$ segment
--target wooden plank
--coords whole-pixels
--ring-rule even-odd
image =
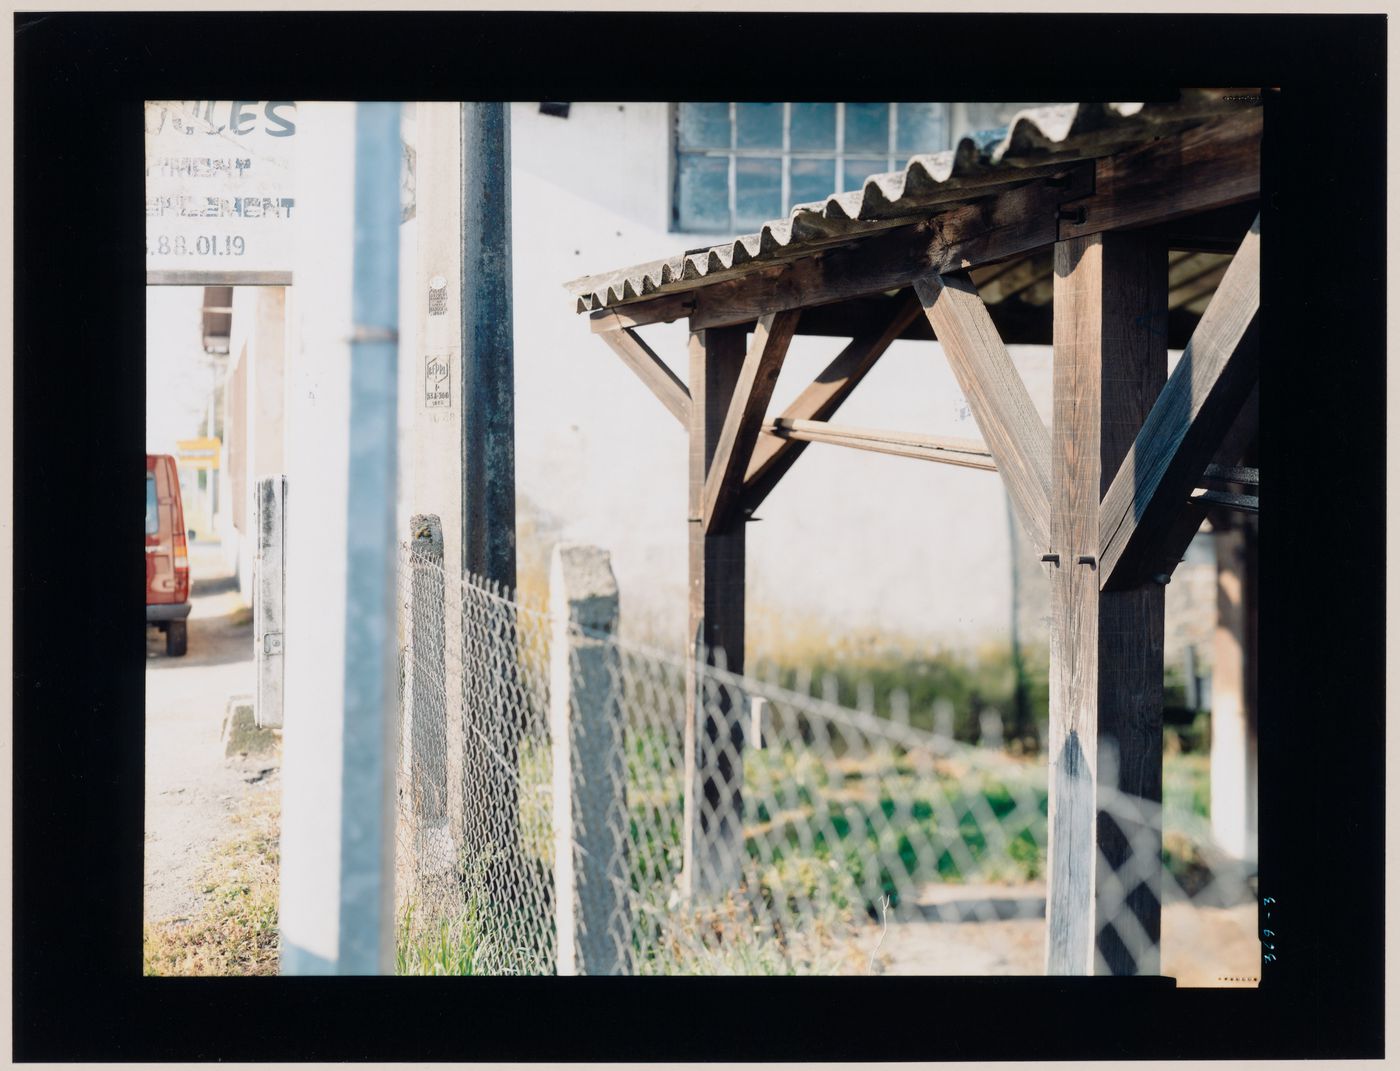
[[[745,349],[744,332],[730,328],[690,335],[690,390],[692,398],[689,462],[689,638],[687,646],[686,719],[684,730],[684,755],[687,780],[684,799],[682,892],[687,896],[720,893],[735,886],[742,845],[742,706],[727,689],[711,689],[712,702],[698,701],[706,676],[704,668],[723,661],[733,672],[742,672],[745,643],[745,524],[741,521],[716,532],[706,532],[702,520],[705,481],[737,386]]]
[[[693,291],[681,291],[648,298],[632,303],[618,305],[592,311],[589,315],[591,332],[603,334],[625,327],[632,328],[687,318],[694,311],[695,301]]]
[[[706,532],[717,532],[728,524],[742,494],[744,474],[751,458],[769,402],[788,349],[795,332],[800,312],[796,310],[767,315],[759,320],[743,362],[735,389],[706,475],[702,508],[703,524]]]
[[[1164,536],[1158,557],[1159,569],[1152,577],[1159,583],[1168,582],[1204,521],[1210,517],[1212,504],[1196,496],[1193,490]],[[1257,437],[1259,413],[1258,388],[1256,383],[1215,455],[1215,461],[1206,467],[1205,472],[1231,470],[1244,457]],[[1257,482],[1257,468],[1243,468],[1242,473],[1253,473]]]
[[[1160,223],[1259,198],[1262,108],[1252,107],[1150,143],[1142,147],[1096,161],[1093,194],[1065,205],[1067,217],[1060,222],[1060,240],[1108,231]]]
[[[1049,547],[1048,503],[1050,443],[1048,434],[971,280],[964,274],[934,274],[916,280],[915,288],[1002,477],[1018,517],[1032,544],[1043,550]]]
[[[1130,821],[1117,804],[1123,797],[1160,801],[1162,658],[1164,626],[1163,589],[1155,583],[1127,592],[1100,593],[1096,572],[1099,496],[1130,446],[1166,375],[1166,250],[1154,235],[1112,234],[1063,241],[1056,246],[1052,457],[1051,544],[1059,562],[1051,570],[1052,617],[1049,746],[1050,784],[1047,913],[1047,974],[1155,974],[1159,971],[1160,905],[1144,886],[1115,889],[1122,866],[1160,865],[1160,823]]]
[[[1259,468],[1249,466],[1230,466],[1213,463],[1206,466],[1204,477],[1207,481],[1216,481],[1258,487],[1259,483]]]
[[[1206,508],[1221,508],[1241,512],[1258,514],[1259,510],[1259,501],[1257,496],[1204,488],[1199,488],[1192,491],[1191,498],[1199,502]]]
[[[1092,190],[1093,164],[1070,165],[1055,177],[1034,179],[970,203],[957,205],[930,219],[894,227],[774,264],[766,262],[741,275],[687,289],[637,299],[602,310],[616,312],[630,328],[689,316],[692,330],[746,323],[772,312],[842,301],[905,288],[930,271],[947,272],[989,264],[1049,248],[1058,236],[1056,213],[1061,202],[1086,196]]]
[[[971,440],[933,437],[919,434],[831,425],[823,421],[791,421],[780,418],[764,427],[765,436],[781,440],[820,443],[944,463],[990,471],[996,471],[995,462],[984,444]]]
[[[1177,512],[1229,430],[1258,377],[1257,334],[1259,299],[1259,223],[1257,217],[1169,380],[1157,400],[1102,500],[1099,525],[1100,583],[1105,588],[1128,587],[1172,564],[1162,561],[1164,536],[1170,533]]]
[[[632,328],[620,327],[599,335],[641,380],[644,384],[680,422],[685,427],[689,428],[691,403],[689,391],[683,383]]]
[[[826,420],[837,410],[888,348],[919,316],[923,306],[912,293],[902,298],[882,325],[853,339],[781,415],[782,420]],[[764,436],[757,442],[745,473],[742,495],[744,509],[756,509],[796,461],[805,448],[805,441]]]
[[[1053,276],[1053,257],[1045,254],[1038,254],[1015,263],[1013,267],[984,282],[977,271],[970,272],[971,277],[984,303],[990,306],[1021,294],[1041,280]]]
[[[798,336],[837,337],[850,340],[882,332],[907,301],[914,300],[910,289],[805,308],[797,332]],[[898,337],[902,339],[933,341],[932,332],[916,304],[911,317]]]
[[[1233,254],[1259,210],[1258,202],[1251,200],[1176,220],[1161,225],[1169,249],[1197,252],[1209,252]]]

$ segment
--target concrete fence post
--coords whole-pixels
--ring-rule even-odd
[[[409,786],[411,810],[419,831],[445,822],[447,815],[447,732],[444,544],[440,517],[432,514],[416,514],[410,519],[410,569],[409,600],[405,638],[408,650],[407,676],[402,728],[410,772]]]
[[[283,727],[285,556],[284,541],[286,476],[280,474],[259,478],[256,489],[256,523],[257,543],[254,562],[254,638],[257,681],[254,706],[255,723],[260,728]]]
[[[552,624],[550,697],[553,779],[557,969],[559,975],[624,975],[631,971],[631,927],[624,717],[619,652],[609,640],[618,622],[619,596],[607,551],[589,545],[559,545],[554,548],[551,568],[550,603]]]

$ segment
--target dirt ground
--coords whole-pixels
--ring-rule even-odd
[[[189,918],[199,906],[198,871],[215,847],[236,831],[229,819],[249,793],[265,788],[278,777],[280,761],[278,754],[247,760],[225,760],[219,735],[230,696],[253,694],[254,676],[251,617],[240,606],[233,577],[223,564],[218,543],[196,543],[191,546],[192,608],[188,626],[188,653],[182,658],[167,657],[164,635],[152,626],[147,629],[146,692],[144,918],[148,921]]]
[[[954,886],[929,889],[930,902],[960,894],[964,900],[983,898],[996,901],[1004,909],[988,921],[953,922],[919,918],[891,922],[879,948],[885,974],[980,975],[1043,975],[1045,950],[1044,885],[1019,886],[978,888]],[[1178,987],[1254,987],[1257,983],[1261,947],[1257,935],[1257,905],[1252,903],[1229,907],[1197,907],[1185,902],[1165,905],[1162,918],[1162,974],[1176,978]]]

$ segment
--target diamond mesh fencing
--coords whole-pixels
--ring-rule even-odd
[[[511,592],[443,569],[436,523],[416,517],[414,537],[402,550],[399,573],[402,697],[397,830],[398,972],[412,974],[963,974],[1044,972],[1049,797],[1045,759],[965,744],[910,723],[908,705],[895,697],[888,710],[858,709],[701,662],[616,639],[617,592],[599,588],[546,606],[522,604]],[[1086,886],[1097,889],[1095,966],[1103,972],[1127,955],[1143,973],[1165,973],[1220,940],[1203,911],[1253,909],[1254,895],[1245,870],[1211,854],[1205,825],[1157,804],[1102,792],[1099,821],[1116,829]],[[1162,826],[1186,861],[1163,867]],[[1162,904],[1161,960],[1153,912],[1142,907],[1148,897]]]

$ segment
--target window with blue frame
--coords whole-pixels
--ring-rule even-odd
[[[945,103],[914,103],[684,102],[677,104],[674,142],[677,162],[673,222],[677,230],[712,233],[756,231],[764,222],[785,216],[794,205],[820,201],[835,192],[854,189],[870,174],[903,169],[911,155],[942,151],[950,146],[950,106]]]

